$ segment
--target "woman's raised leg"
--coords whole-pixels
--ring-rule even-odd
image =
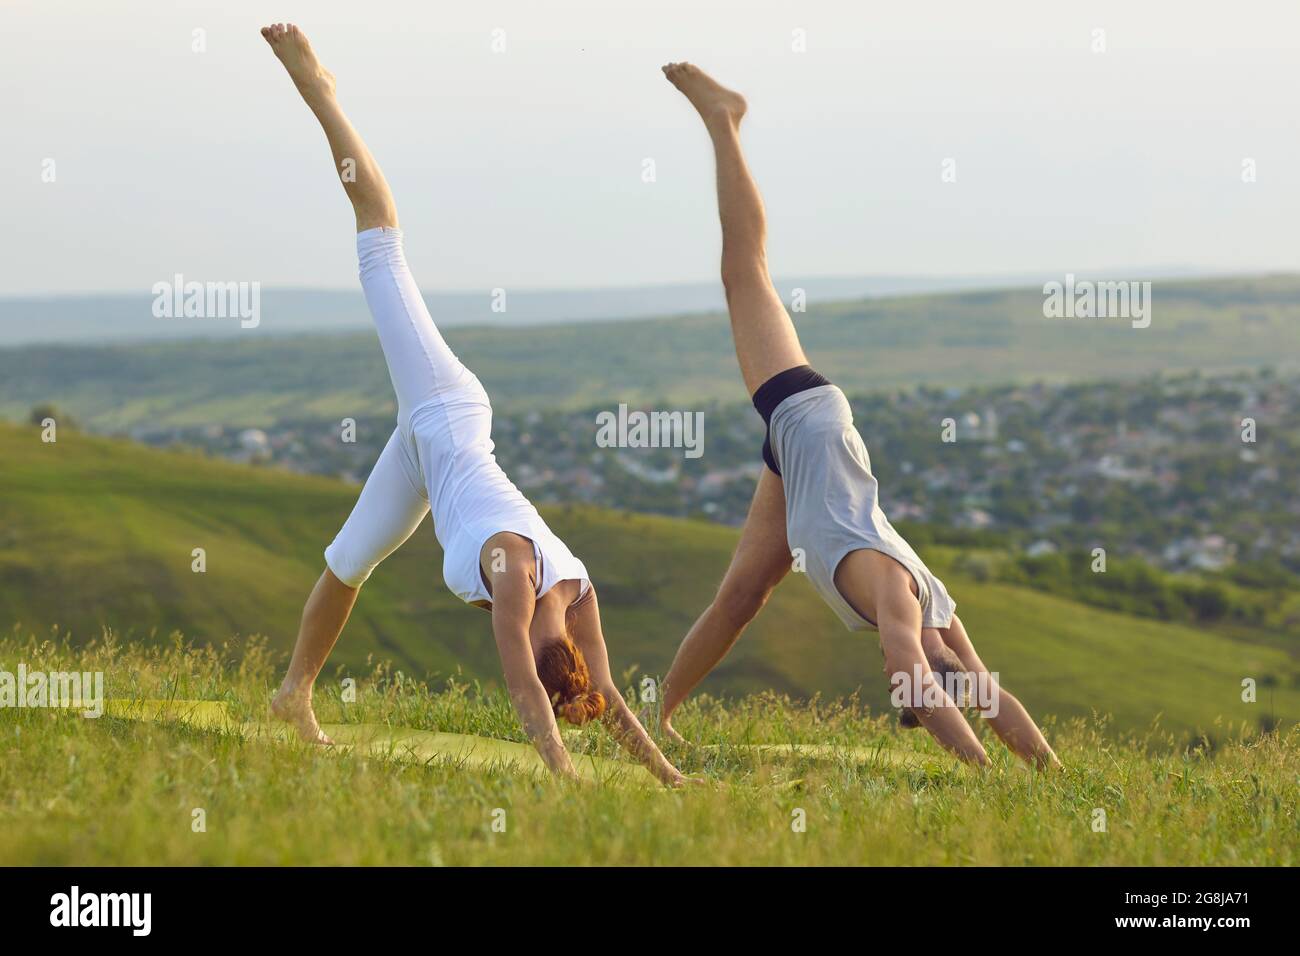
[[[769,277],[765,252],[766,222],[761,196],[746,163],[739,139],[739,127],[747,106],[741,95],[722,86],[698,68],[688,63],[674,63],[662,68],[666,76],[688,99],[700,115],[711,138],[715,152],[718,202],[723,242],[721,272],[728,305],[735,347],[744,382],[750,395],[776,373],[807,363],[793,324]]]
[[[343,112],[335,96],[335,77],[321,66],[305,35],[293,24],[276,24],[261,31],[326,135],[340,181],[353,206],[362,261],[362,280],[383,346],[401,409],[408,412],[450,383],[462,381],[466,373],[433,325],[405,262],[393,196],[379,166]],[[403,464],[400,432],[393,435],[376,464],[347,523],[326,552],[327,566],[306,604],[288,672],[272,704],[272,713],[294,725],[304,739],[319,743],[331,742],[321,731],[312,707],[313,685],[351,613],[360,586],[378,564],[411,535],[430,508],[420,484]]]
[[[407,421],[411,413],[452,389],[472,383],[472,376],[454,354],[434,324],[408,266],[392,193],[378,164],[336,100],[334,76],[322,67],[303,32],[293,24],[269,26],[261,31],[324,130],[340,180],[354,208],[362,286],[376,326],[395,391],[401,421]]]
[[[354,208],[357,232],[379,227],[398,228],[396,209],[390,189],[377,163],[341,108],[335,95],[335,77],[321,65],[304,33],[295,24],[275,24],[262,29],[261,33],[284,66],[306,104],[320,122],[332,152],[336,172]]]

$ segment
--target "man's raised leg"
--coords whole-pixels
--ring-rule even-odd
[[[739,128],[747,107],[741,95],[724,87],[689,63],[674,63],[662,68],[666,76],[688,99],[700,115],[713,142],[716,163],[717,193],[723,241],[721,272],[731,320],[734,343],[744,382],[750,395],[776,373],[807,363],[793,324],[769,278],[765,251],[766,221],[761,196],[746,163],[740,143]]]

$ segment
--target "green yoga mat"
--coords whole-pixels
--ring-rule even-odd
[[[826,762],[846,761],[862,765],[875,765],[895,769],[916,769],[933,770],[939,768],[939,763],[932,755],[894,750],[878,747],[861,747],[827,744],[788,743],[784,744],[770,744],[704,745],[701,749],[716,751],[734,751],[756,756],[760,762],[766,762],[766,758],[777,758],[777,762],[798,759]]]
[[[530,775],[545,773],[545,765],[531,745],[483,737],[366,723],[360,724],[325,724],[321,727],[337,744],[322,751],[332,753],[361,753],[409,764],[448,763],[473,769],[499,770]],[[124,719],[181,723],[199,729],[238,734],[248,739],[272,740],[286,744],[297,741],[292,729],[282,723],[244,723],[235,718],[226,702],[211,701],[155,700],[108,700],[105,705],[105,714]],[[572,756],[576,770],[585,780],[619,786],[655,787],[660,784],[640,766],[609,759],[577,754]]]
[[[321,749],[328,753],[360,753],[408,764],[446,763],[471,769],[542,775],[546,768],[532,745],[472,735],[437,732],[374,723],[321,725],[337,746]],[[237,734],[251,740],[268,740],[286,744],[297,742],[292,730],[279,722],[240,722],[227,703],[218,701],[145,699],[105,701],[105,713],[111,717],[156,722],[175,722],[199,729]],[[846,760],[859,764],[901,769],[936,769],[938,764],[931,756],[879,748],[800,743],[794,744],[704,745],[699,749],[737,751],[753,757],[757,763],[782,763],[795,759],[831,762]],[[631,763],[585,755],[573,755],[575,769],[584,780],[617,786],[656,787],[660,784],[644,769]]]

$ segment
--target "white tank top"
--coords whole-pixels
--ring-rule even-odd
[[[589,586],[586,567],[548,527],[534,506],[509,479],[495,459],[491,431],[491,404],[477,377],[469,375],[453,389],[441,394],[438,401],[415,410],[405,426],[405,466],[413,472],[411,478],[427,490],[436,535],[444,550],[443,577],[448,589],[468,603],[492,601],[479,569],[481,550],[488,539],[499,532],[512,532],[532,540],[537,564],[537,597],[543,596],[562,580],[579,580],[584,594]]]

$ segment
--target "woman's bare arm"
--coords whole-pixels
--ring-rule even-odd
[[[493,576],[492,624],[509,695],[526,733],[550,771],[560,777],[577,778],[577,773],[560,735],[551,703],[538,675],[529,639],[529,627],[534,610],[535,596],[528,575],[517,572],[511,573],[502,572]]]
[[[626,703],[613,680],[600,621],[597,597],[593,585],[587,595],[569,611],[569,628],[572,639],[587,662],[594,688],[606,698],[607,708],[602,723],[624,750],[642,764],[659,780],[667,786],[678,787],[689,780],[667,760]]]
[[[667,760],[614,686],[610,684],[600,692],[607,697],[607,710],[602,719],[602,723],[624,750],[644,766],[661,782],[667,786],[678,787],[690,780]]]

